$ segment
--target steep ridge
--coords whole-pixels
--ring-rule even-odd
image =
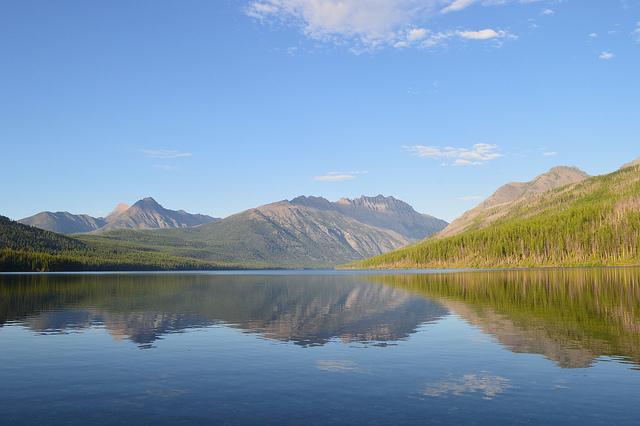
[[[125,210],[121,204],[116,209],[109,217],[110,221],[97,231],[104,232],[117,229],[156,229],[179,228],[196,226],[215,221],[217,219],[204,215],[187,213],[183,210],[175,211],[166,209],[158,203],[152,197],[146,197]]]
[[[542,193],[571,184],[577,183],[589,178],[588,174],[575,167],[559,166],[552,169],[528,182],[517,182],[509,183],[501,187],[491,196],[474,208],[466,212],[459,218],[455,220],[441,232],[437,234],[439,238],[453,236],[468,230],[485,228],[508,213],[511,204],[518,201],[528,199]]]

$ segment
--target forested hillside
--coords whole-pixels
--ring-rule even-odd
[[[95,270],[164,270],[187,269],[210,269],[237,266],[232,264],[215,264],[204,262],[194,259],[180,258],[159,252],[122,248],[101,244],[90,244],[68,237],[15,222],[5,217],[0,216],[0,271],[10,271],[14,272],[29,271],[72,271]]]
[[[464,232],[455,236],[439,239],[433,238],[402,249],[348,265],[354,268],[433,268],[456,267],[513,267],[603,265],[623,265],[640,264],[640,165],[635,164],[608,175],[590,178],[582,182],[549,191],[514,203],[503,217],[486,228]]]

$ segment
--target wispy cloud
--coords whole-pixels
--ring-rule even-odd
[[[184,152],[176,150],[158,149],[146,149],[142,151],[144,155],[150,158],[159,159],[170,159],[187,157],[191,157],[192,153],[188,152]]]
[[[547,16],[554,15],[555,13],[555,11],[549,8],[545,8],[541,13],[542,15]]]
[[[404,149],[418,157],[442,160],[444,165],[463,166],[470,166],[481,165],[502,157],[499,146],[494,144],[487,144],[482,143],[474,145],[470,148],[445,147],[417,145],[404,147]]]
[[[600,53],[599,58],[599,59],[604,60],[610,60],[614,58],[615,57],[614,53],[608,51],[604,51]]]
[[[453,0],[448,6],[444,7],[441,11],[442,13],[446,13],[460,11],[470,6],[477,1],[475,0]]]
[[[640,22],[637,22],[636,26],[633,32],[632,31],[632,36],[638,44],[639,42],[640,44]]]
[[[350,180],[355,179],[355,176],[351,175],[343,174],[345,175],[331,175],[330,174],[326,175],[318,176],[314,177],[314,180],[324,182],[336,182]]]
[[[593,39],[598,38],[598,33],[594,32],[593,32],[589,34],[589,37]]]
[[[545,151],[547,152],[543,152],[543,156],[548,157],[553,157],[558,155],[559,153],[555,151]]]
[[[332,171],[334,172],[329,172],[324,175],[316,176],[314,178],[315,181],[326,182],[337,182],[351,180],[355,179],[357,176],[367,174],[367,171],[346,171],[348,172]]]
[[[405,48],[409,47],[426,48],[438,45],[452,38],[479,40],[488,40],[508,36],[506,31],[491,29],[477,31],[471,30],[443,30],[437,31],[424,27],[424,23],[439,13],[447,13],[461,10],[475,3],[485,6],[499,5],[512,2],[523,3],[523,0],[455,0],[451,1],[439,0],[251,0],[245,9],[246,14],[261,23],[281,25],[297,28],[305,36],[314,40],[344,46],[357,53],[364,51],[373,51],[385,47]]]
[[[445,44],[453,39],[477,41],[496,41],[495,46],[498,47],[502,46],[502,41],[507,40],[514,40],[518,37],[504,30],[497,30],[489,28],[478,30],[461,30],[441,32],[433,32],[426,30],[420,33],[420,37],[411,36],[407,34],[392,46],[398,48],[406,48],[410,47],[425,48],[434,48]]]

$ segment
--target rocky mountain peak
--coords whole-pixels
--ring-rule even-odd
[[[145,197],[134,204],[133,207],[137,207],[136,206],[140,207],[149,208],[162,208],[162,207],[154,198],[150,197]]]

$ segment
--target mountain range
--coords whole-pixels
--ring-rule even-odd
[[[20,221],[20,225],[28,225],[32,234],[37,226],[52,231],[82,232],[73,234],[73,239],[87,247],[87,253],[75,250],[71,258],[78,263],[96,267],[97,256],[106,256],[111,263],[121,263],[128,268],[136,268],[135,259],[141,259],[148,265],[161,260],[163,268],[186,264],[198,268],[241,267],[268,268],[332,267],[342,263],[373,256],[399,248],[437,233],[449,225],[445,221],[417,212],[408,204],[395,198],[379,195],[374,197],[363,196],[353,200],[345,198],[332,202],[320,197],[298,197],[261,206],[221,219],[178,211],[167,210],[151,198],[146,198],[129,207],[122,205],[105,218],[92,218],[86,215],[72,215],[68,213],[43,213]],[[69,252],[54,250],[56,256],[63,254],[70,256]],[[28,245],[12,249],[29,250]],[[48,267],[55,260],[47,258]]]
[[[183,210],[177,211],[166,209],[159,204],[151,197],[140,200],[131,206],[121,203],[107,216],[97,218],[84,214],[72,214],[68,212],[52,212],[46,211],[17,221],[23,224],[49,231],[65,234],[73,234],[95,232],[104,232],[117,229],[156,229],[179,228],[195,226],[216,221],[218,219],[205,215],[188,213]]]
[[[407,245],[439,232],[447,226],[447,222],[415,211],[410,205],[394,198],[380,195],[375,197],[363,197],[353,200],[344,198],[334,203],[320,197],[298,197],[292,200],[284,200],[247,210],[218,221],[191,228],[144,231],[121,230],[80,237],[84,241],[96,244],[110,244],[132,246],[140,250],[160,250],[173,256],[183,256],[215,263],[237,263],[254,267],[331,267],[341,263],[373,256]]]
[[[410,205],[392,197],[376,196],[330,201],[320,197],[298,197],[261,206],[221,219],[166,209],[149,197],[130,206],[121,205],[105,218],[46,212],[21,221],[53,230],[83,233],[66,236],[2,218],[0,222],[0,269],[13,270],[284,268],[310,268],[331,267],[350,262],[348,268],[414,268],[568,266],[601,265],[634,265],[640,263],[640,160],[636,160],[607,175],[591,177],[575,167],[558,166],[528,182],[509,183],[497,189],[491,196],[450,224],[436,218],[416,212]]]

